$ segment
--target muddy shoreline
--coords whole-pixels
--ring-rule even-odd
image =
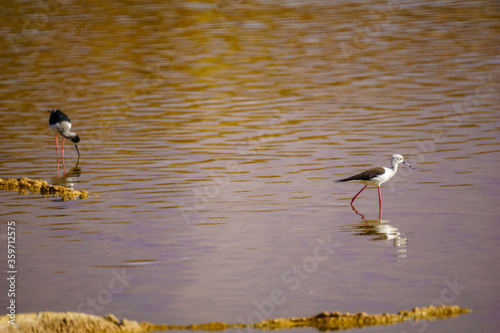
[[[120,320],[111,314],[101,317],[82,313],[70,312],[62,313],[46,312],[19,314],[15,315],[15,326],[11,324],[13,319],[8,315],[0,317],[0,331],[5,332],[56,333],[66,333],[130,332],[128,333],[159,331],[180,330],[219,331],[232,328],[245,328],[267,330],[298,328],[315,328],[320,331],[333,330],[341,330],[371,326],[391,325],[409,320],[441,320],[455,317],[472,311],[455,305],[437,306],[433,306],[418,308],[408,311],[401,311],[396,314],[377,314],[357,313],[323,312],[311,317],[283,318],[271,319],[251,324],[239,323],[229,324],[222,322],[212,322],[201,324],[183,325],[154,324],[125,319]]]
[[[58,185],[51,185],[46,181],[41,179],[37,180],[30,179],[26,177],[21,177],[17,179],[10,178],[6,179],[0,178],[0,189],[11,191],[16,191],[22,194],[35,193],[33,194],[39,193],[43,195],[51,195],[53,194],[58,195],[64,199],[62,200],[66,200],[83,199],[88,198],[88,191],[78,191],[73,189]]]

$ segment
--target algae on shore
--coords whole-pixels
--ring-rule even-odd
[[[22,194],[26,194],[29,192],[44,194],[56,194],[60,196],[65,200],[80,199],[84,199],[88,197],[88,192],[84,191],[78,191],[73,189],[58,185],[51,185],[46,182],[48,181],[40,180],[36,180],[30,179],[26,177],[21,177],[17,179],[8,178],[10,179],[4,179],[0,178],[0,189],[12,191],[17,191]]]
[[[436,307],[432,306],[419,308],[415,308],[410,311],[401,311],[397,314],[367,314],[363,312],[354,314],[335,312],[324,312],[312,317],[286,318],[271,319],[251,324],[240,323],[228,324],[221,322],[212,322],[203,324],[182,326],[162,324],[158,325],[145,322],[139,322],[125,319],[119,320],[112,314],[102,317],[80,313],[71,312],[61,313],[47,312],[20,314],[15,316],[16,327],[10,324],[11,317],[7,315],[0,317],[0,331],[5,332],[56,333],[77,332],[81,333],[122,332],[136,333],[141,332],[176,330],[191,330],[220,331],[232,328],[246,328],[268,330],[313,327],[321,331],[332,330],[340,330],[394,324],[410,320],[431,320],[452,318],[472,311],[455,305],[443,305]]]

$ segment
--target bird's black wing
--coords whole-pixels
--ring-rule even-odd
[[[382,167],[377,167],[362,172],[353,176],[346,178],[338,180],[335,181],[337,182],[341,182],[356,181],[368,181],[380,175],[385,173],[385,169]]]
[[[61,111],[59,110],[55,110],[57,111],[52,110],[50,116],[49,121],[49,125],[54,125],[63,121],[71,122],[68,116]]]

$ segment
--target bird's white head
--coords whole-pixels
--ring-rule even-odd
[[[411,165],[404,161],[404,159],[402,155],[398,154],[394,154],[391,159],[391,164],[394,166],[399,164],[402,163],[411,168],[412,169],[414,169]]]
[[[393,154],[391,160],[392,164],[397,163],[395,164],[399,164],[403,162],[404,160],[403,156],[399,154]]]

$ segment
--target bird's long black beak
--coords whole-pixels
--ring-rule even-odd
[[[80,156],[79,149],[78,148],[76,144],[75,143],[75,147],[77,151],[79,158]]]
[[[414,170],[416,170],[416,169],[406,162],[404,160],[403,163],[404,164]]]

